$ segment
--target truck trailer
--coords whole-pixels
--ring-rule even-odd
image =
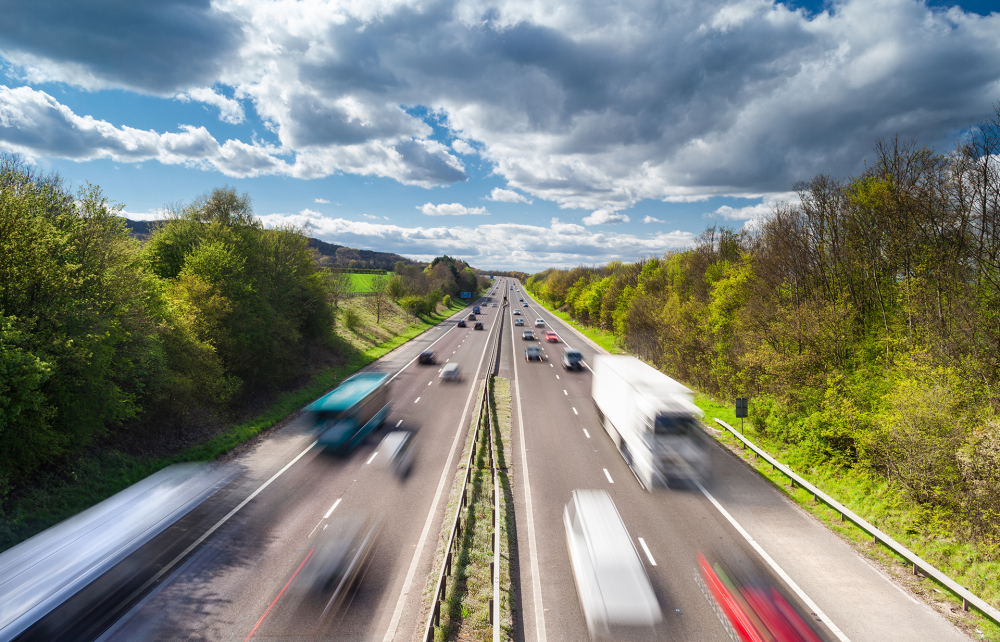
[[[673,480],[703,480],[708,472],[707,438],[700,426],[699,418],[704,414],[693,402],[693,391],[654,368],[631,356],[596,355],[593,360],[593,374],[592,397],[604,428],[643,486],[648,490],[666,486]]]

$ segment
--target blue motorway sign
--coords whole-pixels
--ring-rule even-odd
[[[460,297],[464,299],[468,299],[472,296],[471,292],[460,292]]]

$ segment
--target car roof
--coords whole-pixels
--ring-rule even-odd
[[[456,370],[458,369],[458,364],[456,363],[448,363],[443,367],[443,371],[447,371]]]

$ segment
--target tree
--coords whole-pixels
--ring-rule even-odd
[[[376,323],[379,324],[381,316],[385,311],[390,302],[389,289],[390,279],[384,275],[373,275],[370,280],[370,286],[371,294],[367,299],[367,303],[376,315]]]

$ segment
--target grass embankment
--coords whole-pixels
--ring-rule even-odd
[[[393,305],[388,314],[384,314],[381,325],[374,324],[374,314],[367,309],[365,298],[343,302],[341,308],[354,310],[361,320],[354,333],[343,326],[342,313],[337,320],[335,346],[338,353],[337,364],[315,373],[305,385],[281,393],[262,411],[238,423],[223,426],[202,442],[166,456],[141,456],[113,450],[107,451],[96,449],[77,460],[69,473],[44,475],[31,487],[8,501],[0,515],[0,551],[5,550],[55,524],[103,500],[163,468],[174,463],[214,460],[224,456],[264,432],[278,425],[305,405],[335,387],[348,376],[433,326],[461,307],[460,302],[447,309],[439,305],[437,314],[427,318],[415,319]]]
[[[1000,609],[1000,559],[984,559],[973,544],[958,537],[950,527],[946,515],[909,501],[903,493],[886,480],[868,472],[829,464],[813,464],[814,457],[776,439],[769,439],[753,431],[749,423],[744,424],[746,435],[767,452],[813,484],[987,602]],[[875,545],[866,533],[849,522],[841,522],[839,514],[823,504],[815,502],[811,494],[799,487],[791,488],[788,479],[765,462],[754,458],[752,451],[742,449],[742,444],[714,422],[712,418],[717,417],[739,429],[734,407],[699,394],[695,401],[703,411],[716,439],[742,458],[745,462],[828,528],[850,543],[861,555],[875,562],[894,579],[975,638],[1000,642],[1000,627],[977,612],[963,612],[961,601],[932,579],[922,576],[914,576],[908,563],[883,545]],[[610,352],[621,353],[611,333],[581,325],[564,312],[549,310]]]
[[[420,626],[424,626],[433,608],[439,569],[445,560],[445,551],[457,510],[462,510],[460,536],[453,546],[451,575],[447,577],[440,615],[440,627],[435,629],[434,639],[440,641],[453,640],[492,641],[492,626],[490,622],[490,601],[493,597],[493,585],[491,577],[494,487],[489,466],[487,441],[484,434],[474,443],[475,430],[470,429],[454,481],[436,551],[435,570],[428,579],[423,595],[424,604]],[[489,389],[498,467],[502,469],[498,476],[500,487],[500,557],[499,564],[501,637],[510,641],[514,638],[512,608],[516,598],[510,576],[510,558],[516,538],[514,530],[513,499],[507,468],[510,460],[510,387],[507,379],[493,378]],[[467,493],[467,504],[464,508],[459,505],[470,451],[475,447],[476,453]],[[481,401],[481,392],[475,409]]]
[[[372,278],[381,275],[370,274],[348,273],[350,280],[351,292],[372,292],[371,281]],[[387,279],[393,277],[393,272],[388,272],[383,276]]]

